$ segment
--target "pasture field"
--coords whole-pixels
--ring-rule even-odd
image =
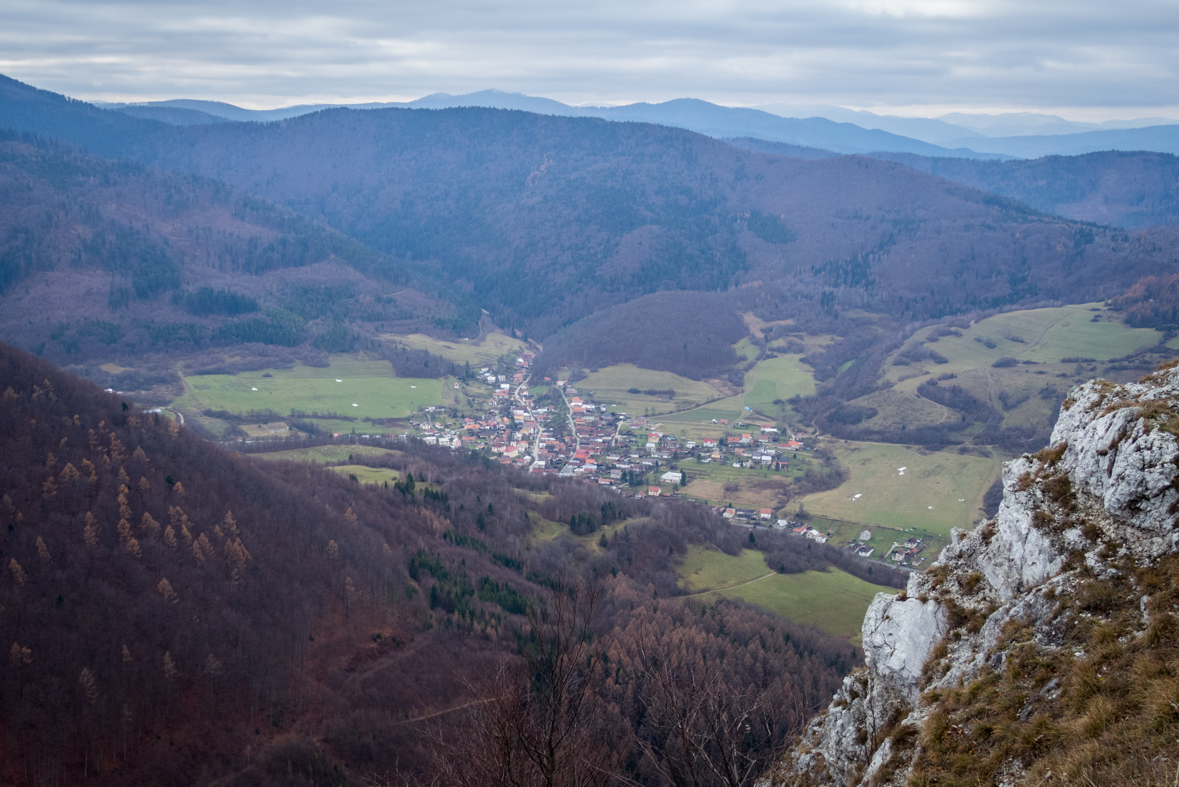
[[[363,485],[378,485],[399,481],[401,477],[400,473],[396,470],[388,468],[376,468],[363,465],[349,464],[330,467],[330,470],[346,477],[353,475]]]
[[[678,465],[680,469],[688,473],[688,484],[680,489],[681,494],[713,505],[728,501],[738,506],[779,508],[779,498],[788,492],[790,482],[816,465],[802,456],[804,452],[799,452],[800,458],[791,460],[791,467],[787,470],[775,471],[764,468],[733,468],[730,464],[713,462],[704,464],[690,460],[682,461]],[[725,492],[725,487],[735,485],[739,488],[737,492]]]
[[[877,592],[896,593],[895,589],[866,582],[833,567],[824,572],[811,571],[800,574],[781,575],[769,568],[760,552],[748,549],[735,556],[693,545],[678,570],[687,588],[703,598],[720,596],[743,599],[797,623],[814,626],[832,635],[845,637],[858,644],[864,615]]]
[[[738,556],[730,556],[718,550],[695,545],[690,548],[679,568],[679,573],[684,582],[686,588],[693,592],[699,592],[730,587],[774,573],[766,564],[763,555],[756,550],[744,549]]]
[[[810,571],[799,574],[775,574],[762,580],[720,592],[720,595],[739,598],[764,608],[796,623],[813,626],[830,635],[844,637],[857,646],[862,642],[862,625],[867,608],[878,592],[897,594],[896,588],[871,584],[841,570],[830,567],[825,572]]]
[[[567,524],[546,519],[535,512],[529,512],[528,517],[532,527],[532,536],[535,541],[542,542],[549,542],[561,537],[575,540],[591,553],[601,553],[605,551],[598,543],[604,533],[609,540],[625,527],[647,521],[643,519],[632,519],[613,523],[608,526],[600,528],[594,533],[583,535],[574,534]]]
[[[668,372],[643,369],[631,364],[620,364],[600,369],[574,384],[577,389],[591,394],[596,402],[607,405],[608,409],[626,413],[631,416],[653,413],[663,413],[687,407],[695,407],[720,397],[718,391],[707,383],[693,380]],[[675,396],[668,402],[665,397],[630,393],[628,389],[649,390],[675,390]]]
[[[907,366],[886,366],[886,378],[898,382],[897,389],[914,390],[924,378],[912,375],[927,371],[933,374],[952,373],[958,374],[973,369],[989,369],[998,358],[1008,357],[1045,364],[1060,364],[1064,358],[1082,357],[1103,360],[1121,357],[1148,346],[1156,345],[1163,334],[1153,329],[1132,329],[1113,318],[1100,304],[1082,304],[1061,307],[1016,311],[992,316],[961,330],[962,336],[946,336],[926,345],[947,359],[949,363],[941,364],[925,361]],[[933,328],[917,332],[906,348],[927,339]],[[1095,315],[1101,318],[1098,322],[1091,321]]]
[[[425,405],[442,405],[446,394],[452,394],[449,380],[404,378],[394,377],[387,362],[350,356],[332,356],[330,367],[322,368],[299,365],[286,369],[267,369],[228,375],[204,375],[184,378],[185,393],[170,406],[196,414],[207,408],[238,413],[266,409],[285,414],[293,410],[324,413],[328,412],[354,417],[357,421],[325,420],[322,425],[333,430],[350,430],[354,425],[358,432],[374,433],[388,430],[360,421],[363,417],[382,418],[404,418]]]
[[[252,454],[250,456],[268,460],[284,460],[314,463],[327,463],[349,461],[354,457],[361,457],[391,455],[395,455],[401,452],[390,449],[364,445],[347,445],[331,444],[320,446],[298,449]]]
[[[802,503],[813,514],[865,525],[880,525],[900,530],[915,528],[948,537],[952,527],[971,529],[982,517],[980,510],[985,491],[999,475],[1001,460],[996,457],[981,457],[940,451],[936,452],[922,451],[903,445],[833,441],[827,446],[849,473],[849,479],[838,488],[805,496]],[[898,470],[906,467],[903,476]]]
[[[459,340],[455,341],[438,339],[422,334],[403,335],[383,334],[380,338],[385,341],[393,341],[404,345],[412,349],[424,350],[443,357],[456,363],[469,363],[477,370],[483,366],[492,366],[498,358],[504,355],[515,355],[524,350],[526,346],[524,342],[500,333],[490,333],[485,335],[477,342]]]
[[[812,373],[806,365],[801,362],[801,355],[785,355],[774,358],[763,359],[746,374],[745,382],[744,405],[771,417],[781,418],[789,409],[789,405],[775,405],[774,400],[787,400],[795,395],[806,396],[814,394],[815,385]]]
[[[742,431],[735,425],[739,422],[750,424],[774,421],[780,424],[793,419],[795,412],[787,405],[774,404],[775,400],[784,401],[796,395],[806,396],[816,392],[812,371],[800,361],[800,355],[783,355],[778,357],[763,359],[746,373],[744,388],[742,393],[715,401],[694,409],[668,414],[662,418],[664,431],[686,439],[702,439]],[[720,420],[728,420],[728,425],[719,424]]]

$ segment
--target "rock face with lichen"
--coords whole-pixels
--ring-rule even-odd
[[[766,784],[811,785],[1003,784],[1058,783],[1061,771],[1096,773],[1080,754],[1068,760],[1055,742],[1089,736],[1084,745],[1096,751],[1112,729],[1143,730],[1124,734],[1127,741],[1146,736],[1167,718],[1169,701],[1179,722],[1179,691],[1170,700],[1098,700],[1117,665],[1155,648],[1150,663],[1167,663],[1177,628],[1171,607],[1179,592],[1159,591],[1169,580],[1157,578],[1168,559],[1179,565],[1176,513],[1179,508],[1179,370],[1171,367],[1126,386],[1097,380],[1074,389],[1064,404],[1048,448],[1007,463],[1003,473],[1004,498],[996,518],[967,533],[958,530],[926,574],[913,574],[904,593],[877,595],[862,627],[866,667],[846,679],[827,711],[813,721],[787,757],[768,777]],[[1093,687],[1078,682],[1077,674],[1095,675]],[[1092,705],[1106,714],[1094,723]],[[1173,676],[1179,688],[1179,660]],[[1107,649],[1095,654],[1094,641]]]

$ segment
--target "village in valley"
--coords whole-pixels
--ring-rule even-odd
[[[619,412],[595,401],[590,392],[579,390],[571,380],[547,378],[534,384],[531,372],[534,353],[522,352],[517,357],[472,371],[471,379],[452,382],[453,389],[477,409],[479,414],[460,414],[457,409],[431,405],[422,409],[421,420],[410,420],[415,436],[429,444],[458,450],[488,452],[502,464],[516,467],[524,471],[576,479],[606,487],[634,497],[680,496],[692,475],[715,465],[741,470],[783,473],[799,460],[799,453],[814,450],[814,438],[797,437],[774,425],[718,420],[714,425],[726,434],[689,440],[662,431],[656,417]],[[824,544],[833,535],[803,522],[781,517],[770,507],[753,508],[702,501],[730,524],[751,528],[764,527],[787,531]],[[897,544],[885,555],[876,554],[864,541],[852,540],[846,547],[862,558],[879,558],[906,568],[918,564],[925,544],[916,537]]]

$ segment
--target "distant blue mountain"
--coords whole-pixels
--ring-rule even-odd
[[[434,94],[409,102],[296,106],[271,110],[250,110],[219,102],[181,99],[132,105],[106,105],[112,109],[148,117],[142,110],[149,108],[166,108],[192,110],[229,120],[269,122],[307,114],[336,106],[347,106],[354,109],[404,108],[439,109],[462,107],[484,107],[524,111],[554,116],[595,117],[616,121],[645,122],[685,129],[717,138],[750,137],[794,145],[819,148],[846,154],[860,154],[879,151],[986,159],[1007,158],[1000,154],[980,154],[966,147],[949,149],[896,134],[820,118],[786,118],[756,109],[724,107],[697,99],[678,99],[657,104],[641,103],[617,107],[575,107],[550,99],[494,90],[487,90],[464,95]],[[173,122],[162,116],[157,116],[162,121]]]

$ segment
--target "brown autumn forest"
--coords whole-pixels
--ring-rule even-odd
[[[367,488],[325,470],[300,464],[262,462],[229,453],[12,347],[0,352],[0,476],[4,478],[0,535],[0,625],[5,653],[0,740],[4,779],[19,783],[240,783],[335,784],[372,777],[420,780],[438,772],[438,756],[481,727],[487,707],[521,679],[520,664],[535,670],[553,666],[536,649],[574,631],[595,656],[576,668],[585,699],[565,721],[586,729],[608,724],[619,755],[609,776],[650,784],[674,783],[670,769],[716,761],[716,731],[694,730],[704,749],[676,750],[668,730],[687,732],[683,703],[689,695],[721,702],[712,715],[751,723],[751,731],[724,740],[749,765],[763,764],[822,705],[861,653],[842,642],[741,605],[682,603],[674,564],[692,542],[734,553],[752,545],[699,506],[626,500],[587,485],[515,473],[477,458],[412,444],[383,462],[405,474],[392,488]],[[530,542],[530,515],[566,522],[581,514],[600,522],[627,521],[597,557],[560,540],[547,545]],[[759,536],[755,545],[784,572],[814,569],[847,557],[786,536]],[[673,662],[677,680],[698,680],[699,693],[670,685],[660,666]]]

